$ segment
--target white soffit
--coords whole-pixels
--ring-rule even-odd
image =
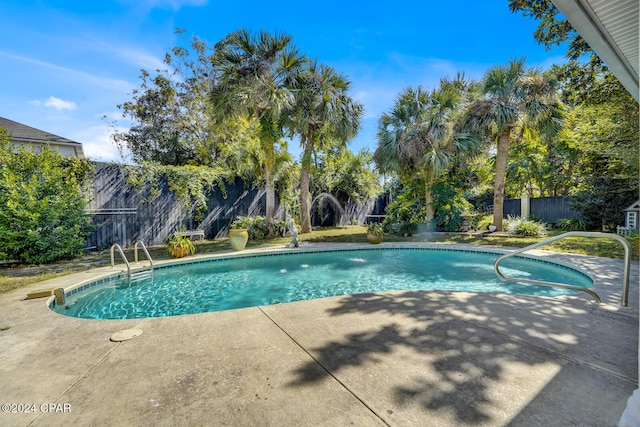
[[[623,86],[639,101],[639,82],[638,78],[640,61],[639,50],[639,22],[640,8],[638,0],[552,0],[556,6],[616,76]]]

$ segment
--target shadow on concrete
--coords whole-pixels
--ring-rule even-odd
[[[342,372],[352,367],[373,366],[394,376],[388,355],[414,355],[418,365],[400,364],[403,370],[410,370],[410,378],[400,374],[392,387],[390,399],[398,406],[419,404],[424,412],[441,411],[453,412],[457,422],[468,425],[491,424],[511,419],[511,425],[528,425],[562,419],[561,424],[598,425],[616,420],[624,406],[624,401],[636,386],[638,337],[637,320],[632,316],[609,312],[576,297],[556,299],[525,297],[513,295],[415,291],[346,296],[334,307],[328,310],[329,318],[365,315],[373,322],[363,330],[347,334],[310,350],[315,359],[297,369],[297,378],[289,385],[299,386],[319,381],[328,376],[340,378]],[[496,407],[510,406],[509,414],[495,417]],[[316,363],[325,368],[325,376],[319,376]],[[322,321],[316,327],[322,333]]]

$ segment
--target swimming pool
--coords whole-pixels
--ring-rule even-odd
[[[67,291],[65,304],[59,305],[52,303],[51,308],[58,313],[74,317],[98,319],[125,319],[169,316],[226,310],[342,295],[399,290],[441,290],[513,293],[546,296],[555,296],[572,293],[567,290],[507,282],[498,278],[493,269],[493,261],[503,253],[441,248],[377,248],[277,253],[225,258],[217,258],[157,266],[152,275],[130,280],[125,274],[103,279]],[[501,270],[512,277],[537,279],[589,287],[593,285],[592,278],[575,268],[530,257],[512,257],[501,263]]]

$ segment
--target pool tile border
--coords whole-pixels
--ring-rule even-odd
[[[154,266],[153,271],[174,267],[178,265],[194,265],[215,262],[220,262],[232,259],[247,259],[277,256],[289,256],[299,254],[365,251],[400,250],[438,251],[472,253],[479,253],[500,256],[510,251],[506,250],[494,250],[462,248],[454,248],[436,245],[418,246],[405,246],[386,245],[373,247],[361,246],[353,246],[345,248],[315,248],[291,250],[269,250],[260,253],[216,254],[193,260],[182,260],[170,262]],[[119,272],[83,283],[65,288],[65,295],[70,296],[95,286],[122,278],[127,277],[127,273]],[[522,258],[565,269],[583,276],[591,281],[593,286],[595,282],[593,277],[578,267],[556,260],[551,261],[530,255],[517,255],[513,258]],[[133,271],[137,273],[150,271],[152,267],[144,267]],[[56,305],[55,297],[50,299],[49,308],[53,310]]]

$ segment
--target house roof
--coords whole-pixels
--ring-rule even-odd
[[[638,200],[627,208],[622,211],[624,212],[635,211],[639,211],[640,209],[640,200]]]
[[[64,146],[72,148],[77,157],[83,158],[84,155],[81,143],[41,130],[29,126],[1,117],[0,118],[0,127],[4,127],[11,135],[11,142],[18,144],[26,144],[30,143],[35,144],[50,144],[56,146]]]
[[[639,43],[639,24],[640,8],[638,0],[552,0],[556,6],[616,76],[620,82],[636,100],[640,102],[639,83],[640,54]]]

